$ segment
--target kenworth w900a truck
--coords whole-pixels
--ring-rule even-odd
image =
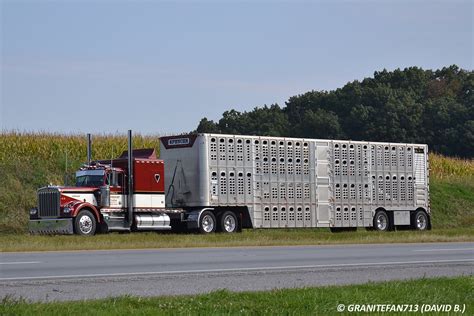
[[[132,150],[129,130],[129,150],[116,159],[94,161],[85,165],[76,173],[77,185],[73,187],[49,186],[38,190],[38,206],[30,211],[30,232],[35,233],[58,233],[91,235],[97,232],[120,231],[181,229],[198,230],[203,233],[218,231],[230,233],[239,231],[243,228],[280,228],[327,227],[333,231],[350,230],[362,227],[385,231],[401,226],[422,230],[430,229],[429,176],[427,145],[415,144],[232,135],[210,134],[198,134],[160,137],[160,160],[151,149]]]

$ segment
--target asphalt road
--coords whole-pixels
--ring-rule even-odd
[[[224,288],[234,291],[257,290],[339,284],[353,284],[375,281],[443,276],[472,275],[474,264],[474,243],[426,243],[422,244],[389,244],[277,247],[202,248],[174,249],[49,252],[0,253],[0,298],[6,296],[23,297],[33,301],[77,300],[124,295],[150,296],[201,293]]]

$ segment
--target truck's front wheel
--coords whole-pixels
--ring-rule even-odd
[[[76,234],[86,236],[91,236],[95,234],[97,225],[96,220],[92,213],[87,210],[83,210],[79,212],[74,221],[74,225],[75,231]]]

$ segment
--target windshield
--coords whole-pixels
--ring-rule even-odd
[[[81,187],[96,187],[100,186],[104,184],[104,171],[102,170],[83,170],[85,171],[80,171],[76,172],[76,186]]]

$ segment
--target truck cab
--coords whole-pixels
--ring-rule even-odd
[[[30,210],[30,216],[29,229],[31,233],[52,234],[50,233],[92,235],[99,231],[148,230],[170,229],[170,217],[164,213],[164,188],[163,161],[157,159],[154,149],[135,150],[129,165],[126,151],[118,159],[94,161],[81,167],[76,173],[75,186],[49,186],[41,188],[37,191],[38,205]],[[136,173],[136,178],[129,170]]]

